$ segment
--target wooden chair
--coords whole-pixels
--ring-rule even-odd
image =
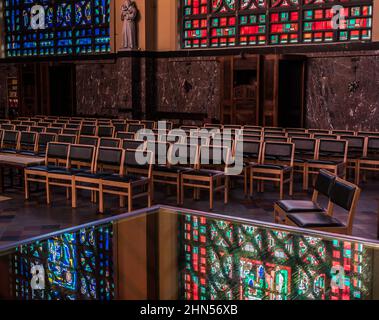
[[[105,125],[99,125],[97,128],[97,136],[101,138],[104,137],[110,138],[114,137],[115,129],[113,126]]]
[[[76,135],[64,134],[59,134],[57,138],[57,142],[62,142],[71,144],[75,144],[77,140],[77,136]]]
[[[15,128],[16,131],[25,132],[29,131],[30,129],[30,127],[25,125],[16,125]]]
[[[329,198],[331,189],[335,182],[336,176],[325,170],[320,170],[316,181],[315,186],[311,200],[280,200],[275,203],[274,208],[274,213],[275,223],[283,223],[287,214],[299,212],[305,213],[308,212],[321,212],[325,210],[318,202],[318,198],[321,193],[324,196]]]
[[[69,151],[70,144],[65,143],[49,142],[47,145],[47,150],[45,156],[45,165],[27,167],[24,171],[25,193],[25,199],[28,200],[30,196],[29,187],[29,182],[36,182],[40,183],[45,184],[46,190],[48,190],[47,185],[47,175],[49,170],[65,169],[67,164],[67,159]]]
[[[115,129],[115,134],[117,135],[118,132],[126,132],[127,130],[127,124],[125,122],[121,122],[117,123],[118,122],[114,123],[113,124],[113,125]]]
[[[18,142],[17,152],[21,154],[28,155],[35,155],[37,143],[37,133],[24,131],[25,132],[20,132],[19,143]]]
[[[81,126],[80,123],[71,123],[73,122],[69,123],[65,124],[65,125],[64,129],[70,129],[80,131]]]
[[[278,182],[280,187],[280,199],[283,199],[283,193],[284,186],[287,182],[289,185],[289,195],[292,196],[293,190],[293,178],[294,152],[295,148],[293,143],[277,142],[268,142],[264,142],[261,155],[260,163],[252,166],[250,172],[250,197],[253,193],[253,183],[255,179],[261,184],[257,191],[263,191],[263,185],[264,181],[269,181]]]
[[[96,136],[88,136],[80,135],[77,140],[77,143],[83,145],[88,145],[96,147],[99,145],[99,138]]]
[[[97,127],[96,125],[88,124],[83,124],[81,127],[80,131],[80,135],[89,136],[96,136],[97,134]]]
[[[116,138],[119,138],[123,140],[124,139],[129,139],[133,140],[135,137],[135,133],[133,132],[121,132],[121,131],[116,133]]]
[[[364,157],[365,156],[366,140],[367,138],[363,136],[345,135],[341,135],[340,138],[341,140],[345,140],[348,142],[347,161],[346,167],[348,173],[349,169],[353,170],[355,179],[355,184],[359,185],[359,170],[357,169],[358,165],[358,160]]]
[[[92,192],[100,192],[101,185],[100,180],[102,177],[109,176],[115,174],[121,175],[123,171],[124,154],[124,150],[120,148],[112,148],[99,146],[96,152],[96,156],[95,165],[93,171],[82,171],[74,174],[72,180],[71,189],[72,187],[72,207],[76,209],[77,203],[77,189],[88,190]],[[103,213],[104,210],[103,197],[99,197],[99,212]]]
[[[128,123],[127,130],[127,132],[137,133],[140,130],[145,129],[145,125],[144,124],[134,123]]]
[[[309,185],[308,180],[310,174],[313,175],[317,174],[320,169],[328,170],[340,177],[345,177],[346,175],[347,152],[348,148],[348,144],[346,140],[342,140],[320,139],[318,142],[316,157],[314,160],[308,160],[306,163],[305,171],[306,178],[305,189],[307,190]]]
[[[303,190],[307,190],[307,181],[308,177],[306,173],[306,167],[307,161],[311,160],[316,159],[317,140],[312,138],[292,137],[290,142],[294,143],[295,147],[294,170],[294,172],[298,172],[302,174],[303,182]]]
[[[126,150],[127,149],[144,150],[146,149],[146,142],[142,140],[135,140],[127,139],[123,139],[122,142],[122,148]]]
[[[268,135],[270,136],[265,136],[263,140],[266,142],[281,142],[285,143],[288,142],[288,138],[284,136],[272,136]]]
[[[351,136],[355,135],[355,131],[351,130],[333,130],[330,132],[334,135],[336,135],[341,136],[341,135],[345,136],[347,135]]]
[[[307,133],[307,129],[303,128],[285,128],[285,132],[289,133],[287,134],[292,133]]]
[[[52,133],[58,135],[62,133],[62,128],[51,127],[47,127],[45,131],[47,133]]]
[[[147,151],[133,150],[129,149],[125,151],[123,170],[123,174],[115,174],[103,177],[100,179],[99,194],[99,200],[100,204],[104,204],[104,194],[120,195],[120,206],[125,207],[125,196],[128,200],[128,212],[133,211],[133,200],[142,197],[147,197],[149,207],[151,206],[153,198],[152,185],[152,156],[151,152]],[[129,168],[134,168],[140,166],[140,164],[137,160],[137,156],[146,158],[146,164],[148,167],[147,176],[137,175],[130,173]],[[104,208],[99,207],[99,211],[104,213]]]
[[[15,127],[17,127],[13,124],[1,124],[0,127],[0,129],[8,131],[15,131]]]
[[[379,132],[362,131],[358,131],[357,134],[357,136],[363,136],[368,137],[370,136],[377,137],[379,136]]]
[[[19,131],[8,130],[4,130],[3,133],[1,142],[0,151],[2,153],[15,153],[17,152],[20,133]]]
[[[338,139],[339,137],[339,136],[331,134],[327,134],[313,133],[312,136],[313,138],[318,139]]]
[[[315,134],[330,134],[330,130],[326,129],[308,129],[308,133]]]
[[[29,129],[30,132],[43,133],[45,132],[46,128],[42,126],[31,126]]]
[[[182,173],[181,180],[181,203],[183,206],[184,200],[184,189],[187,187],[194,188],[194,194],[196,198],[199,198],[199,192],[196,190],[204,189],[209,191],[209,204],[210,210],[213,210],[213,206],[214,192],[221,190],[224,190],[224,203],[227,204],[228,202],[229,180],[229,176],[227,175],[228,169],[231,159],[230,148],[219,146],[214,146],[210,147],[206,146],[199,146],[198,159],[195,165],[195,170],[190,170],[192,171]],[[222,155],[222,159],[215,157],[217,155]],[[216,170],[214,169],[216,164],[217,166]],[[207,168],[211,167],[211,169]]]
[[[146,130],[147,129],[151,129],[149,130],[155,129],[156,125],[156,122],[155,121],[147,120],[141,120],[140,123],[144,125],[145,125]]]
[[[287,137],[291,138],[295,137],[304,138],[311,138],[311,134],[310,133],[302,132],[287,132]]]
[[[36,150],[35,155],[45,157],[48,144],[51,142],[55,142],[57,139],[57,135],[52,133],[39,133],[37,137]]]
[[[334,233],[352,235],[352,230],[356,208],[360,194],[360,190],[358,186],[337,177],[330,191],[329,201],[327,210],[312,213],[308,212],[304,213],[300,212],[287,214],[285,218],[285,224],[305,228]],[[347,222],[344,223],[334,217],[333,217],[335,205],[348,212]]]
[[[378,172],[379,170],[379,137],[373,136],[368,136],[366,142],[365,152],[363,157],[357,160],[357,165],[356,170],[357,174],[356,179],[356,183],[359,184],[360,182],[360,178],[361,174],[367,171]]]
[[[260,140],[240,140],[236,139],[235,142],[235,146],[234,148],[235,152],[234,157],[243,157],[243,170],[242,174],[244,181],[244,193],[246,197],[249,191],[248,190],[248,185],[250,173],[251,168],[253,164],[259,163],[261,155],[262,143]]]
[[[102,147],[119,148],[120,148],[121,144],[121,139],[117,138],[100,138],[99,146]]]
[[[74,175],[83,172],[93,172],[94,170],[95,150],[97,149],[93,146],[87,145],[71,144],[69,150],[66,167],[64,168],[49,169],[47,172],[46,182],[47,204],[50,204],[50,186],[66,187],[67,193],[67,198],[69,198],[69,192],[72,188],[72,180]]]

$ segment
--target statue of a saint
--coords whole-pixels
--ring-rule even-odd
[[[122,38],[122,44],[123,48],[128,49],[137,49],[136,36],[136,19],[138,11],[134,2],[130,0],[125,0],[121,7],[121,20],[123,21]]]

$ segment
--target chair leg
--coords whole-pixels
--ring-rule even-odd
[[[304,167],[303,180],[303,190],[309,191],[308,190],[309,184],[308,180],[309,178],[308,167],[306,166]]]
[[[214,209],[213,208],[213,179],[211,179],[210,182],[209,192],[210,202],[210,210]]]
[[[125,196],[121,195],[120,194],[119,201],[119,206],[122,208],[126,207],[125,206]]]
[[[103,214],[104,212],[104,199],[103,186],[100,182],[99,185],[99,213]]]
[[[50,204],[51,201],[50,196],[50,189],[49,180],[47,176],[46,179],[45,183],[46,191],[46,198],[47,204]]]
[[[151,207],[152,205],[152,190],[151,192],[152,188],[152,182],[149,182],[148,185],[148,207]]]
[[[76,183],[75,179],[72,179],[72,185],[71,189],[73,190],[71,190],[72,196],[72,208],[76,208],[77,206],[77,196]]]
[[[225,179],[224,196],[224,203],[227,204],[228,204],[229,190],[229,183],[230,181],[228,176],[226,176]],[[246,186],[246,190],[247,192],[247,184]],[[246,192],[245,193],[246,196]]]
[[[250,171],[250,197],[252,197],[253,193],[253,173],[251,169]]]
[[[294,174],[292,170],[291,172],[290,178],[289,195],[292,196],[293,196],[293,176]]]
[[[360,164],[359,159],[356,163],[355,170],[355,184],[359,186],[360,180]]]
[[[133,201],[132,188],[133,187],[129,186],[128,191],[128,212],[131,212],[133,209]]]
[[[280,176],[280,200],[282,200],[284,195],[283,188],[284,190],[283,177],[283,173],[281,173]]]
[[[29,185],[27,177],[27,175],[28,174],[24,173],[24,177],[25,193],[25,200],[29,200],[29,195],[30,197],[29,190]]]
[[[180,176],[178,175],[176,182],[176,187],[177,201],[177,205],[180,205],[181,197],[180,181]]]

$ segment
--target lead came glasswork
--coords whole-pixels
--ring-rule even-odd
[[[248,46],[263,45],[279,45],[305,43],[340,42],[351,41],[370,41],[372,29],[372,0],[359,1],[355,0],[182,0],[182,14],[183,18],[182,47],[186,49],[194,48]],[[343,11],[334,13],[345,16],[345,23],[337,30],[332,29],[332,20],[333,16],[332,9],[333,5],[339,5],[344,7]]]
[[[45,9],[45,29],[33,30],[30,25],[30,11],[35,2],[28,0],[9,0],[5,2],[5,27],[6,33],[5,37],[7,57],[62,55],[104,53],[110,52],[110,0],[89,0],[85,1],[71,0],[67,1],[51,0],[41,0],[40,3]]]

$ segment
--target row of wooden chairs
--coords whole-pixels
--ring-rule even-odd
[[[321,170],[318,174],[312,198],[311,200],[281,200],[276,202],[274,206],[274,212],[275,222],[277,223],[329,232],[347,234],[351,235],[353,226],[354,217],[360,194],[360,190],[358,186],[340,178],[328,171]],[[335,207],[341,208],[348,213],[346,222],[342,222],[334,216]],[[327,208],[323,208],[319,203],[319,195],[325,196],[328,200]]]

